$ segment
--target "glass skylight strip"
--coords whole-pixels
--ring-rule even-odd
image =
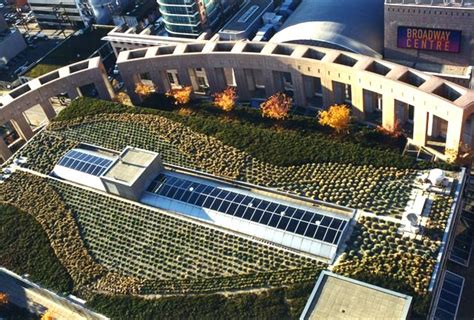
[[[62,157],[58,163],[58,165],[92,175],[98,176],[102,174],[109,167],[113,160],[111,160],[86,153],[80,152],[76,150],[71,150]]]
[[[319,214],[301,209],[254,197],[241,194],[231,191],[187,180],[163,175],[161,175],[149,186],[148,191],[159,195],[233,216],[282,230],[333,244],[337,244],[345,227],[347,222],[340,219]]]

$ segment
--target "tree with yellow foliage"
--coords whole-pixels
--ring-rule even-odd
[[[8,295],[6,293],[0,292],[0,306],[5,305],[7,305],[9,302]]]
[[[139,95],[142,98],[146,97],[152,94],[155,90],[154,86],[150,85],[151,84],[146,84],[142,82],[138,82],[136,85],[135,89],[135,93]]]
[[[41,320],[55,320],[55,316],[54,318],[52,311],[49,310],[47,311],[42,315]]]
[[[338,133],[344,132],[348,129],[350,121],[350,110],[348,106],[343,104],[337,105],[330,106],[328,110],[322,111],[319,112],[319,122],[321,125],[328,126],[334,129]]]
[[[124,92],[119,92],[113,97],[112,101],[118,103],[126,105],[132,106],[131,100],[129,96]]]
[[[292,105],[292,98],[283,93],[276,93],[270,97],[264,102],[260,106],[262,112],[262,116],[274,119],[279,120],[285,119],[287,117]]]
[[[171,97],[174,99],[176,105],[184,105],[188,103],[189,103],[191,94],[192,92],[192,87],[190,86],[185,86],[187,87],[178,88],[169,90],[166,94],[166,96]]]
[[[227,87],[227,88],[220,92],[214,94],[213,96],[214,100],[213,105],[226,112],[232,111],[235,107],[237,98],[236,91],[234,87]]]

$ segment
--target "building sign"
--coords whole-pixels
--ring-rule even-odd
[[[428,50],[446,52],[457,53],[460,51],[461,41],[461,31],[441,29],[424,28],[400,26],[398,28],[397,47],[402,48],[424,50]]]

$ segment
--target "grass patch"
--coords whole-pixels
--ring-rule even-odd
[[[59,46],[51,52],[37,65],[26,74],[27,77],[35,78],[61,67],[86,59],[104,43],[100,38],[104,37],[112,28],[100,27],[93,27],[92,30],[81,35],[72,36],[66,40]]]
[[[73,287],[73,283],[65,268],[61,265],[51,247],[48,238],[39,223],[30,215],[22,212],[11,206],[4,205],[0,205],[0,265],[19,274],[29,274],[31,280],[57,292],[70,292]]]

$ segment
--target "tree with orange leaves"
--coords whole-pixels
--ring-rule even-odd
[[[41,320],[53,320],[56,318],[52,315],[54,314],[49,310],[47,311],[42,315]]]
[[[138,82],[136,85],[135,89],[135,93],[139,95],[142,98],[146,97],[152,94],[155,90],[154,86],[150,85],[151,84],[146,84],[142,82]]]
[[[5,305],[7,305],[9,302],[8,295],[6,293],[0,292],[0,306]]]
[[[264,102],[260,106],[262,112],[262,116],[270,118],[279,120],[284,119],[287,117],[292,105],[292,98],[283,93],[276,93],[270,97]]]
[[[232,111],[235,107],[237,98],[236,91],[234,87],[227,87],[227,88],[220,92],[214,94],[213,96],[214,100],[213,105],[226,112]]]
[[[350,122],[350,109],[346,105],[343,104],[339,105],[335,105],[331,106],[328,110],[319,112],[319,124],[332,127],[338,133],[340,133],[347,130]]]
[[[192,92],[192,87],[190,86],[185,86],[187,87],[178,88],[169,90],[166,94],[166,96],[171,97],[175,100],[175,104],[178,105],[184,105],[188,103],[189,103],[191,94]]]

